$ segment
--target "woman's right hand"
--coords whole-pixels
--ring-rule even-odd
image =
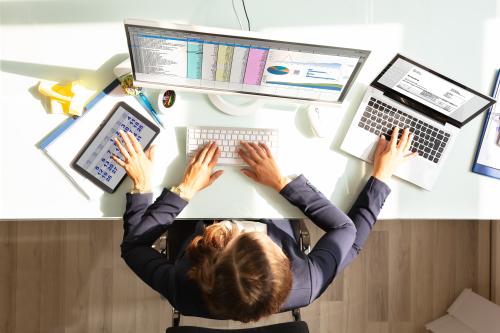
[[[222,169],[212,173],[212,171],[216,164],[220,155],[220,151],[215,142],[210,142],[198,151],[192,158],[187,166],[183,180],[179,186],[182,190],[186,198],[190,199],[199,191],[209,186],[218,178],[222,175],[223,171]]]
[[[399,127],[396,126],[392,132],[390,141],[387,141],[384,136],[380,136],[374,157],[374,163],[373,176],[383,181],[387,181],[401,164],[418,155],[418,153],[409,151],[414,134],[410,134],[409,129],[405,128],[399,141],[398,142]]]

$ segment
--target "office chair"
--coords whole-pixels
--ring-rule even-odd
[[[167,328],[166,333],[272,333],[309,333],[307,323],[301,320],[300,308],[291,310],[293,322],[288,322],[258,327],[242,329],[214,329],[191,326],[180,326],[181,313],[172,307],[172,327]],[[197,221],[176,221],[158,240],[152,247],[163,254],[170,260],[174,261],[177,256],[178,251],[186,240],[194,231]],[[310,251],[310,235],[303,219],[293,219],[290,220],[294,236],[302,251],[307,255]]]

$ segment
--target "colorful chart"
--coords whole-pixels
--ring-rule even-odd
[[[270,66],[272,67],[268,67],[267,70],[270,73],[276,75],[284,75],[289,73],[289,69],[287,67],[283,66]]]

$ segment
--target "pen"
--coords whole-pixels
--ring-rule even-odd
[[[141,92],[137,95],[140,97],[139,102],[141,102],[146,109],[160,126],[163,128],[165,128],[163,124],[159,118],[156,112],[151,104],[147,98],[144,94],[144,93]]]

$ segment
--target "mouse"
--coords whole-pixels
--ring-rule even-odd
[[[322,113],[326,112],[326,107],[315,105],[310,105],[307,109],[307,115],[310,123],[310,127],[315,136],[323,138],[327,137],[330,133],[331,128],[329,125],[327,117],[323,116],[322,118]]]

